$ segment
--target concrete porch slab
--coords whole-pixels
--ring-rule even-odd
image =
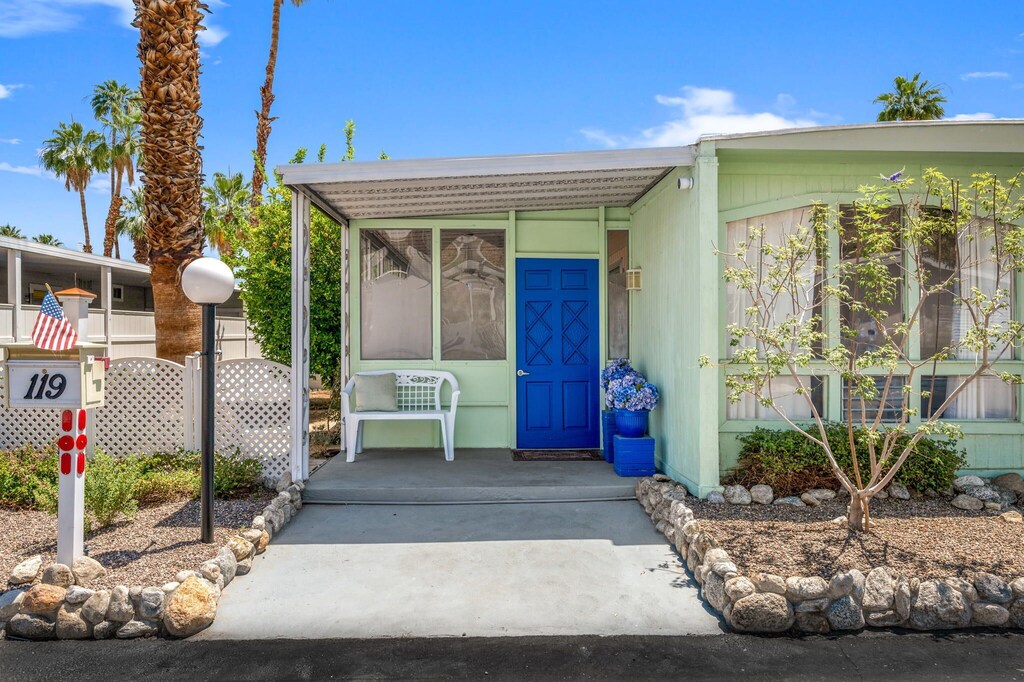
[[[346,462],[343,454],[337,455],[311,475],[303,495],[304,502],[311,504],[433,504],[633,500],[636,479],[617,477],[609,463],[590,461],[541,462],[515,462],[508,449],[456,449],[454,462],[445,461],[441,449],[367,449],[351,463]]]
[[[198,639],[269,639],[556,635],[674,635],[722,633],[720,622],[700,601],[696,584],[635,501],[578,503],[398,506],[307,506],[272,542],[266,553],[256,558],[250,574],[235,579],[222,596],[216,620]]]

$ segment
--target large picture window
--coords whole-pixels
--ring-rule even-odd
[[[792,420],[798,421],[813,419],[813,413],[805,395],[800,394],[797,382],[791,376],[777,376],[770,381],[770,395],[777,406]],[[750,394],[744,394],[738,402],[727,404],[727,419],[781,420],[782,418],[775,409],[763,405]],[[824,382],[820,377],[806,376],[801,378],[804,389],[810,392],[811,401],[819,415],[824,415]],[[762,394],[769,397],[769,390],[766,386]]]
[[[466,231],[460,230],[441,230],[441,360],[500,360],[506,358],[506,252],[504,231],[498,230]]]
[[[367,360],[431,359],[432,350],[431,231],[426,229],[375,229],[360,231],[360,266],[361,358]]]
[[[1017,418],[1016,396],[1017,392],[1017,385],[1008,384],[998,377],[984,376],[975,379],[964,388],[941,415],[941,419],[962,420],[1012,420]],[[927,376],[922,378],[922,393],[929,393],[921,396],[922,414],[929,418],[939,413],[939,409],[946,400],[949,394],[962,384],[967,377],[963,376]]]
[[[629,232],[624,230],[612,230],[607,232],[607,259],[608,277],[607,281],[608,351],[609,358],[625,358],[629,356],[629,296],[626,286],[626,272],[629,266]]]

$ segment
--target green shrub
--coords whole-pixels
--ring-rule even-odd
[[[154,503],[173,499],[171,491],[180,491],[183,496],[199,497],[201,478],[201,454],[196,452],[180,450],[170,453],[157,453],[140,457],[142,481],[141,501]],[[244,458],[238,450],[231,454],[214,453],[214,487],[216,496],[222,498],[233,498],[251,494],[263,488],[263,465],[259,460]]]
[[[93,521],[100,528],[110,525],[120,514],[132,519],[138,508],[138,500],[136,496],[136,487],[139,480],[140,465],[138,459],[134,457],[116,458],[97,449],[86,470],[84,496],[87,531],[91,530]]]
[[[214,481],[215,495],[219,497],[236,497],[248,495],[256,492],[263,488],[263,465],[261,461],[243,457],[237,449],[234,453],[228,455],[215,453]]]
[[[55,511],[57,498],[58,462],[56,449],[52,446],[40,452],[29,446],[25,446],[14,450],[0,452],[0,504],[25,509],[37,508]]]
[[[199,496],[200,476],[198,471],[180,470],[172,471],[151,471],[140,476],[136,488],[136,497],[141,505],[153,505],[181,499],[192,499]]]
[[[824,450],[795,430],[779,430],[757,427],[754,431],[738,438],[742,446],[738,466],[723,479],[724,483],[746,485],[769,484],[778,495],[794,495],[816,487],[836,487],[838,482],[831,469]],[[945,489],[950,486],[957,470],[965,465],[966,459],[953,440],[923,437],[894,478],[908,488],[919,491]],[[827,423],[826,429],[833,453],[841,467],[852,477],[853,461],[849,448],[846,426],[840,423]],[[854,430],[858,462],[862,475],[870,469],[865,429],[858,428]],[[900,452],[912,436],[904,434],[897,437],[896,454]]]

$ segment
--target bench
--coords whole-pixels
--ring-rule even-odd
[[[353,462],[356,454],[362,452],[362,422],[373,420],[437,420],[440,424],[446,461],[454,461],[454,434],[455,418],[460,391],[458,382],[452,373],[444,371],[420,370],[383,370],[359,372],[358,375],[372,375],[395,374],[398,412],[378,411],[359,412],[352,409],[351,399],[355,386],[354,378],[349,380],[342,392],[341,400],[346,436],[345,442],[347,462]],[[448,409],[443,409],[441,403],[441,393],[445,381],[451,385],[451,402]]]

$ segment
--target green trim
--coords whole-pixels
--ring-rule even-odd
[[[515,314],[516,269],[515,264],[517,249],[516,245],[517,217],[516,211],[510,209],[507,220],[506,251],[506,312],[507,362],[508,372],[510,376],[508,383],[508,411],[507,418],[509,439],[511,448],[517,447],[517,430],[516,426],[517,412],[517,383],[514,378],[517,360],[517,330]]]

